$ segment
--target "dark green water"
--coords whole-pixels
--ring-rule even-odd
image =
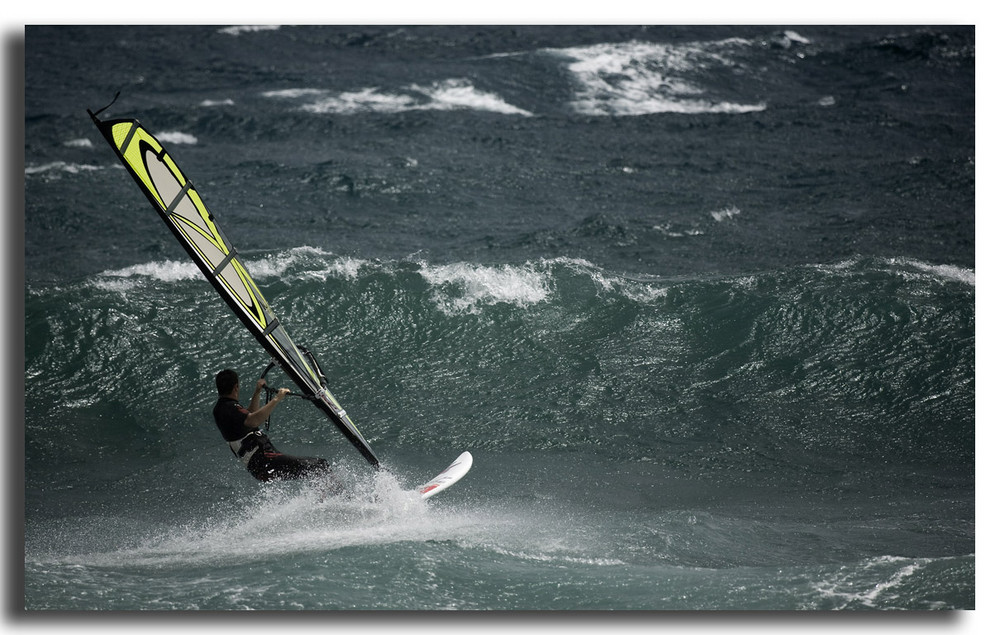
[[[234,34],[214,28],[28,28],[25,169],[25,604],[28,609],[975,609],[975,349],[973,31],[960,28],[519,28],[290,28]],[[268,361],[196,270],[115,161],[83,111],[103,105],[124,84],[114,116],[136,116],[158,133],[201,191],[291,334],[317,354],[337,396],[388,468],[378,475],[307,402],[287,400],[274,418],[270,434],[280,449],[335,461],[354,498],[324,500],[302,484],[258,485],[233,459],[211,420],[214,372],[227,365],[253,377]],[[425,505],[408,492],[467,449],[476,463],[463,482]],[[68,59],[90,56],[115,70],[67,69]],[[172,70],[177,58],[197,72]]]

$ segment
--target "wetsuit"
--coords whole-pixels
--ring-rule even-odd
[[[227,397],[220,397],[213,411],[216,423],[223,437],[228,443],[230,448],[254,477],[261,481],[267,481],[280,478],[293,479],[329,470],[329,464],[324,458],[300,457],[283,454],[276,449],[267,436],[258,429],[245,425],[249,412],[234,399]]]

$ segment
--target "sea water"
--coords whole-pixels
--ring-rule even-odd
[[[975,31],[965,27],[350,27],[27,27],[26,31],[24,279],[24,606],[30,610],[416,609],[449,610],[975,609]],[[139,192],[85,114],[108,103],[119,89],[122,96],[102,117],[137,117],[160,138],[201,193],[293,338],[316,353],[336,395],[383,462],[375,473],[313,405],[289,398],[274,413],[269,435],[286,452],[328,457],[349,494],[333,498],[307,483],[257,484],[232,456],[212,422],[215,371],[232,366],[250,383],[269,360],[207,283]],[[410,491],[468,449],[476,464],[461,483],[426,503]]]

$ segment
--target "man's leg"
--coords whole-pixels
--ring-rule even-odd
[[[270,478],[295,479],[331,472],[329,464],[325,459],[312,457],[298,457],[289,455],[266,453],[267,465],[266,470]]]

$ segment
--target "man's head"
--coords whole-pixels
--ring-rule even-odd
[[[238,385],[239,381],[238,375],[235,370],[228,369],[224,369],[217,374],[215,378],[219,395],[230,395]]]

